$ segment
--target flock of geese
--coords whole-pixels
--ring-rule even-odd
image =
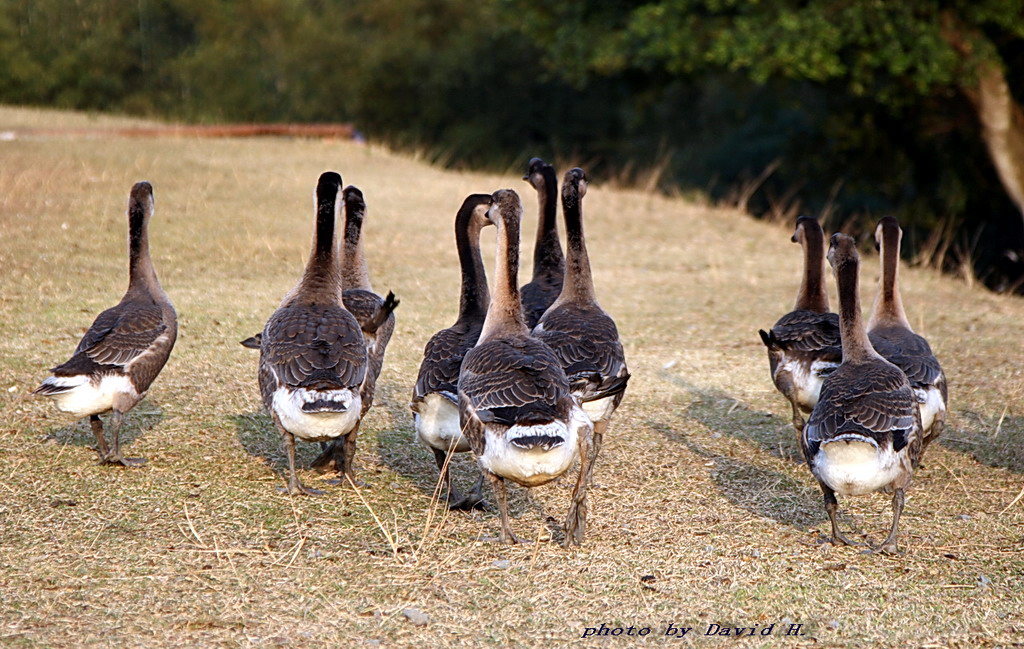
[[[791,402],[794,425],[806,463],[820,485],[831,524],[833,544],[858,545],[839,531],[836,495],[858,495],[881,491],[892,494],[893,519],[888,537],[874,550],[896,554],[898,522],[904,506],[904,494],[928,444],[942,433],[948,399],[945,376],[926,340],[912,330],[899,292],[898,271],[902,232],[895,218],[885,217],[877,225],[874,236],[883,267],[879,290],[867,325],[862,318],[859,295],[859,258],[854,239],[838,232],[832,236],[827,256],[838,286],[839,314],[829,312],[825,280],[825,238],[821,227],[813,217],[799,217],[792,240],[803,245],[804,271],[794,310],[780,318],[769,332],[759,332],[767,349],[773,384]]]
[[[511,188],[466,197],[455,217],[455,239],[461,271],[459,310],[455,324],[434,334],[426,345],[410,403],[417,438],[433,452],[450,509],[468,509],[483,506],[482,484],[489,481],[500,513],[502,542],[517,543],[508,516],[506,480],[527,487],[545,485],[579,466],[565,521],[564,545],[582,544],[586,527],[587,494],[605,433],[630,379],[616,325],[596,300],[583,228],[583,202],[587,189],[586,173],[577,167],[564,174],[560,193],[554,167],[534,157],[524,177],[538,193],[540,211],[531,282],[518,287],[522,202]],[[899,295],[898,272],[901,231],[894,218],[883,218],[875,231],[883,272],[879,294],[866,327],[862,319],[858,295],[859,258],[853,238],[836,233],[826,254],[824,233],[814,218],[800,217],[792,239],[804,248],[804,272],[795,308],[760,336],[767,347],[773,384],[791,402],[794,426],[807,464],[822,490],[835,544],[855,544],[838,530],[836,497],[884,491],[893,493],[893,520],[889,535],[876,550],[894,552],[904,493],[927,445],[942,432],[947,400],[945,377],[927,342],[911,330]],[[315,190],[315,224],[312,248],[302,276],[258,333],[241,344],[259,350],[258,383],[262,400],[283,440],[288,462],[286,493],[315,495],[323,492],[303,485],[296,471],[295,440],[320,443],[321,451],[311,468],[338,474],[334,484],[360,485],[352,469],[360,423],[371,406],[399,303],[391,291],[383,298],[372,289],[361,232],[367,209],[363,194],[332,171],[321,174]],[[135,466],[146,460],[122,456],[118,437],[125,416],[142,398],[167,361],[177,337],[176,312],[158,280],[149,252],[148,225],[155,209],[152,185],[139,181],[129,194],[129,288],[120,302],[97,317],[68,361],[54,368],[34,393],[54,398],[59,409],[90,421],[101,463]],[[453,454],[472,451],[481,474],[467,494],[455,487],[448,469]],[[497,234],[493,289],[488,284],[480,250],[481,230],[494,225]],[[826,256],[839,286],[839,314],[829,312],[825,276]],[[560,244],[557,219],[559,197],[567,233],[565,254]],[[107,432],[99,415],[110,412]],[[340,244],[335,226],[344,217]]]

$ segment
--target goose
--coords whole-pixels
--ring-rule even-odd
[[[767,349],[772,380],[777,389],[789,400],[792,408],[792,422],[799,442],[805,423],[804,414],[812,411],[817,402],[824,377],[834,371],[841,361],[839,315],[829,312],[829,301],[824,279],[825,267],[825,237],[820,225],[814,217],[802,216],[797,219],[794,233],[791,240],[801,244],[804,258],[803,274],[793,311],[781,317],[768,332],[759,329],[760,336]]]
[[[905,313],[899,289],[898,272],[902,231],[895,218],[887,215],[877,224],[875,232],[875,241],[881,257],[882,273],[879,289],[868,324],[868,337],[881,355],[905,372],[920,405],[923,433],[922,452],[940,435],[944,425],[948,399],[946,378],[926,339],[913,331]]]
[[[842,361],[838,368],[823,381],[819,399],[803,431],[802,442],[805,458],[823,493],[825,507],[831,522],[833,544],[857,545],[840,532],[836,517],[838,506],[836,494],[844,496],[861,495],[880,490],[892,493],[893,520],[888,536],[875,551],[897,553],[897,526],[904,506],[904,494],[919,461],[922,447],[920,413],[914,392],[905,374],[875,351],[866,333],[861,315],[858,288],[859,259],[853,238],[838,233],[833,235],[828,256],[839,288]]]
[[[153,189],[149,181],[135,183],[130,192],[127,214],[129,223],[129,286],[119,304],[100,313],[83,337],[69,360],[51,370],[51,374],[32,393],[54,398],[57,408],[78,418],[88,417],[97,442],[100,463],[135,467],[146,462],[143,458],[123,458],[120,447],[120,433],[125,414],[139,403],[166,363],[175,343],[177,334],[177,315],[169,299],[160,284],[150,256],[148,226],[155,209]],[[110,423],[112,445],[107,445],[103,423],[98,415],[111,412]]]
[[[366,204],[361,190],[351,185],[343,188],[342,195],[345,212],[342,263],[341,269],[343,289],[342,296],[344,307],[353,314],[361,328],[367,352],[368,368],[364,381],[360,388],[362,418],[373,404],[376,384],[383,366],[386,349],[395,328],[395,317],[393,312],[400,302],[391,291],[383,298],[374,292],[370,281],[363,241],[361,234],[366,212]],[[322,445],[322,452],[311,464],[312,468],[323,473],[335,469],[340,475],[354,478],[351,465],[354,457],[356,436],[354,431],[343,440],[337,439]]]
[[[521,295],[527,327],[532,330],[545,312],[558,297],[562,289],[565,263],[559,239],[556,214],[557,198],[557,180],[553,166],[536,157],[529,161],[527,171],[523,178],[531,184],[537,191],[540,208],[537,235],[533,256],[533,275],[531,281],[521,288]]]
[[[547,310],[533,330],[533,334],[552,348],[568,378],[572,394],[579,400],[594,426],[594,451],[596,456],[612,416],[622,399],[630,376],[625,361],[623,348],[614,320],[597,304],[583,229],[582,216],[582,200],[586,193],[587,183],[585,172],[578,167],[568,171],[563,178],[562,201],[567,233],[567,258],[565,280],[558,298]]]
[[[342,179],[336,172],[324,172],[319,179],[316,190],[316,218],[312,249],[303,276],[268,320],[260,338],[259,384],[262,398],[283,438],[289,466],[287,493],[317,495],[324,492],[306,487],[298,479],[295,464],[295,438],[313,443],[350,437],[353,449],[362,409],[360,389],[368,371],[367,350],[358,321],[341,303],[342,279],[334,245],[335,220]]]
[[[459,372],[464,356],[478,342],[489,302],[489,294],[479,243],[481,228],[491,224],[486,214],[492,202],[490,194],[474,194],[467,197],[458,211],[455,221],[455,235],[462,275],[459,312],[456,322],[450,327],[434,334],[426,344],[410,406],[418,439],[432,450],[440,473],[440,478],[448,492],[448,500],[450,509],[470,509],[482,503],[482,474],[470,494],[462,496],[451,482],[447,459],[451,453],[470,451],[469,441],[462,435],[459,419],[458,388]]]
[[[506,189],[495,192],[487,216],[497,229],[497,246],[494,288],[479,340],[464,358],[458,380],[460,423],[483,474],[493,487],[501,518],[500,542],[518,543],[510,527],[505,479],[527,487],[537,487],[564,475],[578,456],[580,468],[566,519],[564,545],[581,544],[585,530],[587,492],[592,464],[592,424],[570,393],[568,380],[554,352],[544,343],[531,335],[525,324],[517,282],[522,205],[516,191]]]

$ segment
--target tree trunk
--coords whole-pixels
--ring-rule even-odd
[[[962,83],[960,87],[975,109],[981,126],[982,136],[998,176],[1006,192],[1024,219],[1024,108],[1014,100],[1009,87],[1003,65],[991,43],[984,43],[984,36],[974,30],[966,30],[950,11],[943,15],[943,33],[948,43],[964,57],[967,67],[971,67],[974,73],[970,82]],[[979,43],[984,45],[980,48],[985,54],[980,54],[974,46]]]
[[[977,84],[972,88],[963,88],[978,114],[982,129],[982,136],[1000,180],[1011,199],[1024,217],[1024,110],[1012,97],[1003,69],[996,63],[986,62],[979,67]]]

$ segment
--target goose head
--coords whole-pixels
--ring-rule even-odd
[[[348,185],[342,191],[342,197],[345,207],[346,220],[360,222],[364,219],[366,204],[361,190],[353,185]]]
[[[519,196],[513,189],[503,189],[495,192],[491,195],[492,202],[487,209],[485,215],[488,222],[494,225],[500,230],[506,229],[514,221],[517,225],[522,218],[523,207]]]
[[[554,171],[552,166],[539,158],[535,157],[530,159],[526,173],[522,179],[529,182],[533,187],[539,191],[545,188],[545,176],[549,174],[554,177]]]
[[[850,236],[840,233],[834,233],[831,238],[829,250],[827,254],[827,258],[836,275],[840,274],[840,270],[851,264],[855,265],[859,263],[859,256],[856,247],[855,240]]]
[[[874,242],[876,251],[881,253],[887,242],[898,245],[901,241],[903,231],[900,227],[895,217],[887,216],[881,219],[877,225],[874,234]]]
[[[486,194],[471,194],[465,198],[463,203],[459,210],[458,214],[469,214],[468,223],[471,228],[479,230],[481,228],[493,224],[488,216],[488,211],[493,203],[493,199],[492,195]]]
[[[587,189],[587,178],[583,169],[576,167],[567,171],[564,176],[562,190],[563,201],[571,201],[574,199],[581,199],[585,196]]]
[[[155,205],[152,184],[147,181],[141,181],[134,184],[130,191],[129,208],[129,215],[134,217],[136,213],[141,217],[145,217],[153,213]]]
[[[815,217],[805,216],[801,216],[797,218],[794,232],[790,240],[795,243],[805,244],[809,235],[809,231],[822,231]]]

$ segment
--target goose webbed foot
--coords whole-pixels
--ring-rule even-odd
[[[889,534],[882,544],[873,550],[873,552],[889,555],[900,554],[897,544],[897,533],[899,520],[904,506],[904,490],[900,488],[895,488],[892,501],[893,515],[893,519]]]
[[[323,491],[306,487],[299,481],[296,470],[295,451],[295,442],[294,435],[283,428],[275,413],[274,419],[282,434],[288,462],[288,482],[287,487],[277,489],[279,492],[286,493],[290,495],[323,495]]]
[[[109,453],[105,456],[100,458],[99,464],[104,465],[117,465],[127,467],[140,467],[146,464],[147,460],[144,458],[126,458],[118,454]]]
[[[840,545],[857,546],[865,545],[863,543],[852,541],[842,533],[839,529],[837,517],[838,504],[834,490],[821,483],[825,504],[826,510],[830,519],[832,531],[831,543],[836,546]]]
[[[340,472],[343,465],[344,455],[344,445],[333,439],[330,443],[320,442],[321,453],[312,461],[310,467],[320,473],[327,473],[335,471]]]
[[[304,486],[294,475],[289,480],[287,487],[278,487],[278,492],[293,495],[300,495],[319,496],[324,494],[324,491]]]
[[[831,540],[832,545],[837,546],[843,545],[850,546],[862,546],[866,544],[856,541],[850,539],[837,529],[833,529]]]
[[[471,491],[463,497],[453,485],[449,484],[448,506],[450,510],[455,510],[470,511],[474,509],[484,509],[487,504],[484,499],[482,492],[484,476],[481,474]]]
[[[571,503],[566,519],[565,528],[565,537],[562,544],[566,548],[572,545],[582,545],[586,528],[587,505],[585,501],[578,503]]]
[[[346,475],[342,474],[337,478],[333,478],[325,482],[328,484],[334,486],[339,486],[343,488],[352,488],[353,486],[357,488],[364,488],[369,486],[367,483],[357,478],[353,475]]]
[[[506,544],[515,544],[520,543],[520,539],[513,533],[510,524],[508,512],[507,493],[507,489],[504,479],[488,471],[482,470],[483,475],[490,481],[499,510],[501,522],[501,531],[498,538],[499,542]]]
[[[470,511],[476,509],[483,510],[487,504],[479,492],[473,491],[465,495],[461,495],[458,491],[449,492],[449,497],[448,506],[449,510]]]

